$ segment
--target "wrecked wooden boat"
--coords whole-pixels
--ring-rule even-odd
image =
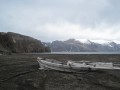
[[[120,70],[120,66],[118,65],[116,65],[111,62],[97,62],[83,61],[68,61],[65,63],[55,60],[49,59],[43,59],[38,57],[37,60],[39,63],[40,68],[38,69],[45,69],[43,70],[49,69],[61,71],[70,72],[80,72],[81,71],[92,70],[90,71],[94,70],[92,71],[97,70],[115,70],[113,69],[118,70]]]

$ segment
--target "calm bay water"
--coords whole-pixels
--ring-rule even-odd
[[[51,54],[120,54],[120,52],[51,52]]]
[[[33,54],[120,54],[120,52],[51,52],[49,53],[30,53]]]

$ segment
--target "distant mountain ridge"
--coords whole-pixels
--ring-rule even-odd
[[[54,41],[51,43],[43,43],[46,45],[50,47],[52,52],[113,52],[111,51],[115,52],[119,52],[120,50],[120,43],[112,41],[104,40],[98,41],[100,40],[88,40],[84,41],[82,40],[68,39],[70,40],[62,41]]]
[[[38,40],[28,36],[23,35],[16,33],[10,32],[4,33],[6,32],[0,32],[0,52],[7,52],[22,53],[28,53],[35,52],[33,53],[38,52],[50,52],[50,48],[45,46],[41,43],[42,42]]]

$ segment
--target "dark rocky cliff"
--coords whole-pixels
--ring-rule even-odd
[[[42,42],[38,40],[31,37],[15,33],[10,32],[4,33],[5,32],[0,32],[0,52],[7,52],[22,53],[27,53],[36,52],[34,53],[39,52],[50,52],[50,48],[45,46],[41,43]]]

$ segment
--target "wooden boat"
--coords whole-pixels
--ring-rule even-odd
[[[83,61],[67,61],[67,63],[63,63],[56,60],[49,59],[45,59],[45,60],[41,58],[38,57],[37,60],[39,63],[40,68],[38,69],[49,69],[61,71],[70,72],[78,72],[88,70],[115,70],[113,69],[118,70],[120,70],[120,66],[119,65],[115,65],[111,62],[97,62]]]

